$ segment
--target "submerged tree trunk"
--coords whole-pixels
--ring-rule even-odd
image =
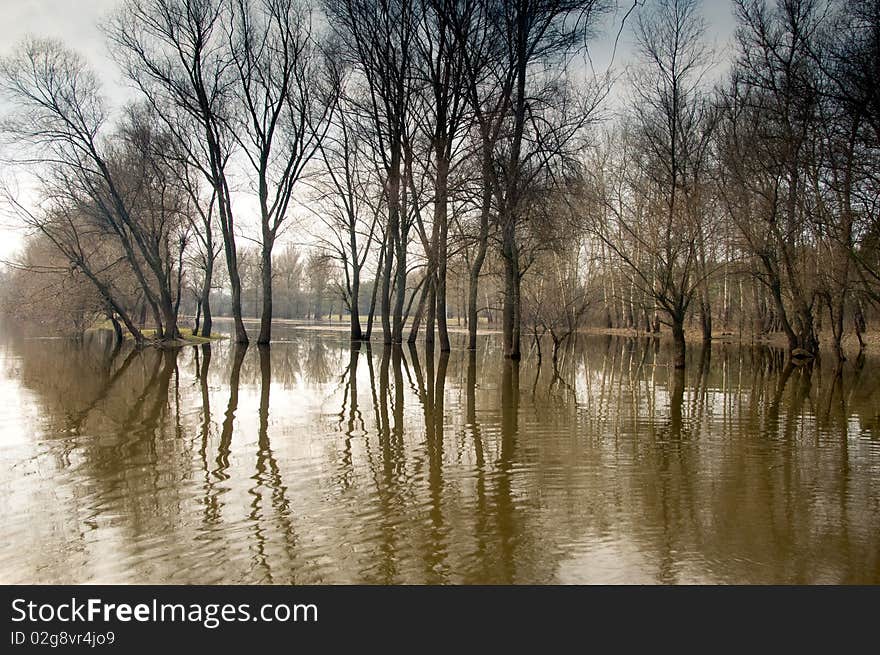
[[[273,311],[272,265],[271,255],[274,237],[264,228],[263,243],[261,251],[261,281],[262,303],[260,322],[260,331],[257,343],[262,346],[270,343]]]
[[[786,336],[789,352],[794,351],[798,346],[798,338],[789,320],[782,296],[781,283],[777,268],[770,263],[767,259],[762,258],[762,262],[768,279],[767,283],[779,323]]]
[[[684,328],[684,317],[681,315],[674,315],[671,317],[672,323],[673,349],[673,364],[675,369],[684,369],[686,358],[686,346]]]
[[[249,343],[249,338],[242,319],[241,279],[238,264],[237,251],[235,241],[233,217],[228,193],[223,180],[218,191],[218,206],[221,219],[220,223],[224,241],[224,250],[229,278],[231,294],[231,308],[233,316],[235,329],[235,343],[245,345]]]
[[[201,306],[203,314],[203,318],[201,336],[208,338],[211,336],[212,328],[212,314],[210,306],[210,293],[212,284],[214,260],[213,239],[210,233],[210,226],[207,227],[208,232],[205,239],[206,248],[204,278],[201,293]],[[199,330],[197,329],[194,334]]]
[[[230,257],[227,251],[227,266],[231,268],[230,273],[230,278],[232,309],[235,329],[235,342],[242,345],[246,345],[250,342],[242,318],[241,280],[237,264],[237,256]]]
[[[700,311],[702,336],[703,342],[708,342],[712,340],[712,323],[711,306],[708,297],[708,292],[705,292],[700,303]]]
[[[210,282],[206,281],[202,291],[202,295],[200,305],[202,312],[202,317],[201,336],[208,338],[211,336],[212,330],[212,314],[210,304]]]
[[[386,242],[384,247],[385,259],[382,275],[381,316],[381,321],[383,332],[383,343],[389,346],[392,342],[391,311],[391,288],[392,266],[394,259],[394,236],[389,233],[386,237]]]
[[[509,217],[503,229],[502,245],[504,260],[504,278],[505,288],[503,312],[503,349],[505,358],[516,360],[521,359],[520,332],[521,327],[520,302],[520,277],[517,248],[515,240],[515,224]]]
[[[364,340],[369,342],[371,338],[375,315],[375,311],[377,300],[378,291],[380,286],[379,281],[380,275],[384,281],[384,261],[385,249],[383,241],[383,246],[380,250],[379,259],[377,266],[377,274],[372,286],[371,300],[367,320],[366,331],[364,335]]]
[[[433,347],[435,338],[436,318],[436,278],[433,266],[429,263],[428,273],[426,277],[426,284],[425,289],[426,295],[425,318],[425,345]]]
[[[353,266],[350,297],[350,341],[359,341],[363,340],[363,335],[360,322],[359,307],[360,273],[360,268],[355,260]],[[357,254],[355,249],[354,254]]]
[[[860,299],[856,297],[854,304],[853,317],[854,329],[859,345],[859,353],[861,354],[865,347],[865,344],[863,334],[866,328],[866,323]]]
[[[832,331],[833,349],[837,362],[842,362],[846,360],[842,344],[844,329],[844,317],[845,301],[831,298],[830,293],[827,301],[828,305]]]
[[[199,334],[200,326],[201,315],[202,305],[202,301],[199,296],[196,300],[196,312],[192,334],[196,336]]]
[[[479,274],[475,263],[469,273],[467,316],[466,320],[468,331],[468,349],[472,351],[476,350],[477,344],[478,312]]]
[[[408,341],[411,344],[416,342],[422,317],[425,311],[429,289],[429,285],[426,280],[423,279],[419,302],[415,313],[412,320]]]
[[[705,344],[712,340],[713,323],[712,310],[711,291],[709,285],[707,268],[703,242],[703,235],[700,233],[700,250],[699,255],[701,280],[699,286],[700,317],[701,323],[702,339]]]

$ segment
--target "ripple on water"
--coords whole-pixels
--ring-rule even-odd
[[[525,583],[880,582],[880,457],[878,363],[868,358],[860,375],[844,370],[842,395],[825,370],[797,371],[786,381],[771,362],[726,344],[703,370],[689,366],[679,390],[664,367],[638,366],[640,342],[587,339],[558,384],[544,370],[535,385],[535,361],[522,362],[518,391],[496,352],[453,352],[444,368],[408,352],[383,359],[381,347],[352,356],[349,344],[338,336],[283,327],[267,358],[251,348],[237,361],[226,345],[214,344],[207,368],[203,348],[184,349],[169,359],[149,351],[112,358],[96,344],[11,340],[0,353],[0,430],[0,526],[0,579],[4,582],[282,583]]]

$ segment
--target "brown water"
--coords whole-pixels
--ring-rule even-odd
[[[82,343],[5,334],[0,341],[0,582],[103,583],[880,583],[880,361],[849,362],[838,377],[830,365],[788,369],[778,351],[716,343],[710,352],[694,348],[683,378],[666,367],[666,346],[642,339],[586,337],[564,355],[558,377],[546,359],[540,372],[533,357],[516,368],[502,361],[495,337],[487,337],[474,357],[459,348],[447,358],[408,349],[352,348],[344,334],[280,326],[272,349],[234,350],[227,341],[171,352],[115,350],[102,336]]]

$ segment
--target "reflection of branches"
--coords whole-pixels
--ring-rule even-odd
[[[270,492],[271,507],[274,511],[288,554],[292,557],[296,538],[290,515],[290,504],[286,496],[287,487],[283,483],[280,469],[272,451],[268,433],[270,392],[272,383],[271,362],[271,351],[269,345],[260,345],[259,350],[260,372],[261,370],[258,440],[258,449],[255,472],[252,478],[256,484],[248,491],[253,497],[249,519],[252,523],[256,546],[255,564],[265,570],[268,582],[274,582],[266,552],[267,534],[261,524],[262,488],[267,487]]]
[[[204,508],[204,523],[209,524],[217,521],[219,516],[214,489],[214,483],[209,468],[207,454],[211,423],[211,412],[208,379],[212,355],[211,345],[206,343],[201,346],[203,357],[199,367],[198,350],[195,350],[195,360],[200,387],[202,407],[201,442],[199,453],[203,470]]]
[[[247,344],[234,344],[233,349],[233,361],[229,379],[230,395],[221,430],[221,435],[216,461],[217,467],[211,472],[218,480],[225,480],[230,479],[226,471],[229,467],[229,460],[235,415],[237,409],[241,368],[247,349]]]
[[[504,582],[511,583],[515,578],[515,542],[512,537],[516,533],[515,512],[511,482],[515,457],[518,431],[519,391],[519,362],[508,359],[504,361],[502,373],[501,418],[501,449],[500,456],[496,464],[496,482],[494,504],[496,508]]]
[[[121,433],[126,434],[139,416],[141,416],[141,411],[154,385],[159,373],[162,360],[161,353],[158,353],[151,373],[142,391],[131,405],[128,413],[122,421],[120,425]]]
[[[305,370],[308,381],[318,384],[322,384],[328,381],[332,375],[332,371],[329,365],[325,343],[320,338],[314,338],[310,340],[308,353]]]
[[[379,370],[378,398],[377,396],[372,357],[368,357],[371,386],[373,393],[373,403],[381,452],[382,476],[374,475],[383,522],[382,531],[383,539],[379,546],[382,556],[379,564],[383,573],[382,582],[389,583],[394,580],[397,573],[398,561],[395,531],[389,523],[394,505],[398,504],[400,492],[394,474],[395,468],[402,467],[402,460],[398,460],[391,443],[388,409],[389,399],[389,380],[390,346],[386,345],[383,349]]]
[[[111,375],[103,386],[88,405],[73,416],[69,420],[67,431],[73,434],[79,434],[83,423],[94,408],[110,394],[117,382],[125,373],[140,351],[136,349],[132,349],[118,369]],[[108,370],[112,365],[116,351],[115,349],[108,364]]]
[[[698,422],[702,419],[708,394],[708,376],[711,364],[711,343],[704,342],[700,352],[700,357],[697,378],[691,404],[691,416],[694,422]]]
[[[449,357],[449,352],[441,352],[436,372],[434,370],[434,351],[430,343],[426,348],[426,374],[423,378],[416,348],[410,343],[411,356],[418,387],[418,395],[423,407],[426,449],[428,460],[428,478],[430,499],[431,538],[433,543],[427,565],[428,575],[436,575],[442,571],[441,580],[444,580],[449,568],[446,564],[446,541],[448,531],[442,511],[443,489],[443,470],[444,408],[445,386]]]
[[[347,420],[342,463],[342,485],[344,489],[350,489],[354,477],[352,458],[352,438],[358,434],[365,432],[365,426],[362,414],[359,409],[358,402],[357,369],[361,343],[356,341],[351,343],[349,363],[343,376],[347,381],[341,409],[339,415],[338,429]],[[348,402],[348,411],[345,410]]]
[[[563,361],[560,365],[558,354],[559,342],[554,339],[554,348],[552,361],[553,367],[553,373],[549,387],[551,393],[556,389],[561,388],[569,394],[576,403],[576,391],[562,376],[560,369],[564,368],[565,362]],[[566,339],[570,335],[566,335]]]

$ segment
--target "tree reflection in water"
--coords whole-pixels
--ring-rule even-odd
[[[270,348],[236,348],[224,341],[180,350],[139,351],[94,337],[83,343],[31,340],[5,335],[0,372],[20,409],[0,427],[4,435],[3,482],[8,501],[0,511],[7,532],[0,567],[7,581],[496,583],[527,582],[880,582],[880,510],[874,500],[880,491],[880,365],[870,358],[834,365],[792,366],[774,349],[720,343],[693,351],[685,371],[666,368],[665,345],[654,339],[583,337],[561,353],[555,371],[539,376],[535,360],[503,361],[489,336],[477,352],[438,353],[410,346],[375,349],[314,331],[297,331]]]

